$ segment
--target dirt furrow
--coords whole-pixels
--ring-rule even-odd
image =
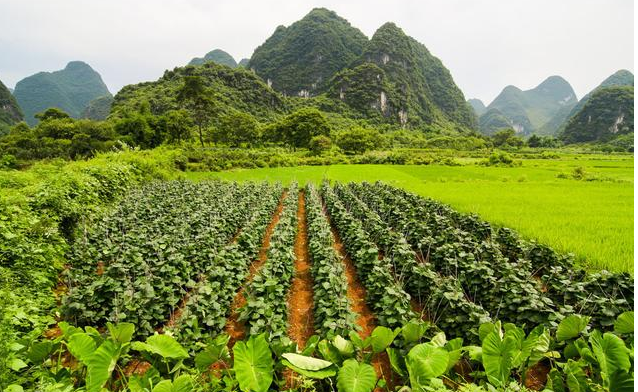
[[[297,213],[297,232],[294,249],[295,253],[295,273],[289,294],[288,303],[289,315],[288,322],[289,326],[288,335],[297,343],[298,347],[303,349],[309,337],[313,335],[314,331],[313,306],[313,281],[311,273],[311,267],[308,248],[307,226],[305,204],[305,195],[303,189],[299,194],[298,208]]]
[[[270,239],[276,225],[279,221],[283,208],[283,202],[287,195],[287,191],[284,191],[280,199],[276,210],[271,221],[266,229],[260,250],[257,259],[251,264],[248,276],[243,286],[236,295],[231,306],[230,315],[225,326],[225,331],[230,337],[229,348],[233,347],[236,341],[241,340],[245,337],[245,326],[239,319],[239,309],[246,304],[246,299],[244,295],[244,287],[247,287],[257,272],[267,260],[267,254],[270,243]]]
[[[329,215],[324,205],[324,213],[330,223],[333,237],[333,245],[335,249],[344,263],[347,282],[347,294],[353,312],[357,314],[357,324],[361,329],[357,332],[362,339],[368,338],[376,326],[376,318],[366,302],[366,291],[358,278],[355,265],[348,255],[344,244],[341,239],[337,230],[330,220]],[[387,353],[381,353],[373,358],[372,362],[378,377],[384,379],[391,391],[393,386],[393,374]]]

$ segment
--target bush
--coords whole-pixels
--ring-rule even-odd
[[[376,149],[383,146],[381,134],[376,130],[359,127],[355,127],[350,130],[340,133],[337,137],[337,145],[347,154],[353,155],[356,154],[362,154],[367,151]]]
[[[309,149],[313,155],[320,155],[324,152],[330,150],[332,146],[332,140],[327,136],[323,135],[319,135],[313,137],[310,141],[309,145]]]

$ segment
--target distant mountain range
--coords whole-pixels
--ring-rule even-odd
[[[30,125],[34,125],[38,122],[34,115],[51,107],[56,107],[68,113],[71,117],[80,118],[90,101],[98,97],[111,96],[99,73],[95,71],[86,63],[79,61],[72,61],[62,70],[51,72],[41,72],[23,79],[16,84],[14,95],[24,114],[25,121]]]
[[[569,114],[578,101],[570,84],[560,76],[551,76],[533,89],[524,91],[514,86],[507,86],[481,114],[475,108],[476,114],[480,116],[479,120],[481,132],[488,135],[492,134],[505,125],[514,129],[520,134],[525,136],[533,134],[554,134]]]
[[[237,61],[228,53],[220,49],[214,49],[202,57],[193,58],[187,66],[168,71],[158,81],[126,86],[113,98],[98,73],[87,64],[79,61],[70,62],[62,71],[37,73],[18,82],[13,97],[3,84],[0,89],[0,124],[11,124],[23,118],[31,125],[37,124],[33,115],[50,107],[58,107],[76,118],[104,119],[112,112],[121,113],[125,110],[136,110],[147,101],[153,114],[160,114],[168,110],[180,108],[173,96],[183,77],[193,73],[203,77],[220,106],[220,114],[235,109],[249,113],[261,121],[269,121],[300,107],[313,106],[325,112],[353,120],[418,129],[439,129],[448,133],[479,131],[488,136],[503,128],[514,128],[522,137],[534,134],[559,136],[566,141],[589,139],[579,133],[610,136],[585,126],[581,112],[602,119],[596,124],[612,130],[610,134],[623,134],[627,129],[629,112],[626,105],[630,90],[604,90],[614,86],[630,86],[633,97],[633,74],[625,70],[618,71],[579,101],[569,83],[560,76],[551,76],[534,88],[524,91],[514,86],[508,86],[488,105],[477,99],[466,100],[446,67],[421,44],[393,23],[383,24],[369,39],[358,29],[334,12],[323,8],[316,8],[301,19],[287,27],[279,26],[263,44],[256,48],[251,58]],[[600,107],[606,102],[613,107],[614,115],[604,116]]]

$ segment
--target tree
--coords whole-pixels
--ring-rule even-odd
[[[206,88],[203,77],[198,76],[184,76],[184,84],[178,91],[177,100],[185,106],[189,111],[198,129],[200,143],[202,147],[204,146],[203,133],[203,129],[209,125],[213,117],[216,105],[211,97],[211,92]]]
[[[507,146],[516,147],[522,147],[525,143],[521,137],[517,137],[514,129],[509,128],[507,129],[503,129],[498,131],[492,135],[493,143],[495,147]]]
[[[273,126],[268,128],[268,133],[272,141],[279,142],[298,148],[307,148],[312,137],[320,135],[328,136],[331,130],[325,115],[320,111],[314,108],[302,108],[287,116]]]
[[[162,115],[163,118],[166,136],[169,142],[174,143],[189,139],[193,122],[187,111],[183,110],[171,110]]]
[[[379,146],[383,136],[376,130],[359,127],[355,127],[338,135],[336,144],[346,153],[349,154],[361,154],[369,150],[372,150]]]
[[[530,147],[534,148],[541,147],[542,140],[539,136],[535,135],[532,135],[527,141],[527,145]]]
[[[34,115],[34,117],[43,122],[48,120],[55,119],[69,119],[70,117],[67,113],[57,108],[52,107],[52,108],[47,109],[43,112],[38,113]]]
[[[314,136],[310,141],[309,146],[310,151],[315,155],[320,155],[324,152],[330,150],[332,146],[332,140],[327,136],[323,135]]]
[[[259,138],[258,124],[254,117],[248,113],[243,112],[236,110],[232,110],[231,112],[220,117],[214,137],[215,141],[227,144],[234,147],[240,146],[243,142],[249,145],[253,145]]]

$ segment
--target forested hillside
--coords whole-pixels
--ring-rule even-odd
[[[37,120],[34,115],[51,107],[62,109],[74,118],[80,118],[87,104],[93,99],[107,95],[111,95],[99,74],[86,63],[79,61],[72,61],[62,70],[51,72],[41,72],[23,79],[17,83],[14,95],[23,111],[25,120],[30,125],[36,124]]]

